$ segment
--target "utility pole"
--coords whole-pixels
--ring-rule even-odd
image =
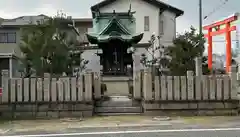
[[[199,0],[199,34],[203,34],[202,29],[202,0]]]
[[[201,57],[196,57],[195,62],[195,75],[197,76],[201,76],[202,74],[202,61]],[[202,29],[202,0],[199,0],[199,34],[202,35],[203,34]],[[200,42],[199,44],[201,44]]]

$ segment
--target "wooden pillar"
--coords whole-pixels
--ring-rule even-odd
[[[226,26],[226,72],[230,72],[231,66],[232,55],[231,52],[231,34],[230,27],[230,23],[227,23]]]
[[[212,28],[209,28],[208,31],[208,67],[211,71],[212,69],[212,38],[211,31],[212,33]]]

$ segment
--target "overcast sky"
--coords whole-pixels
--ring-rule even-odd
[[[91,17],[90,10],[90,6],[91,6],[99,2],[101,0],[0,0],[1,4],[0,5],[0,16],[3,18],[14,18],[19,16],[28,15],[36,15],[40,14],[51,15],[55,15],[59,9],[65,13],[74,17]],[[208,17],[207,20],[204,20],[203,24],[207,24],[212,22],[212,21],[221,19],[239,11],[240,0],[230,0],[224,5],[221,4],[226,0],[203,0],[203,16],[207,15],[215,10],[215,12]],[[187,29],[192,25],[198,28],[198,0],[161,0],[163,1],[183,10],[184,10],[185,14],[181,17],[178,18],[177,23],[177,31],[182,32]],[[224,52],[225,50],[224,43],[216,42],[214,49],[215,52]],[[218,39],[224,40],[224,35],[213,39],[220,40]],[[233,33],[234,37],[235,38],[236,33]],[[220,4],[222,6],[220,9]]]

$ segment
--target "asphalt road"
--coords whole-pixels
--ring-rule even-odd
[[[159,129],[156,127],[149,127],[145,129],[139,128],[140,129],[136,128],[114,129],[110,129],[106,128],[106,129],[87,130],[79,132],[77,132],[77,129],[70,131],[72,130],[57,132],[59,133],[45,133],[40,131],[33,133],[18,133],[14,135],[4,135],[4,137],[236,137],[240,135],[240,128],[212,128],[206,129],[200,128],[192,129],[188,128],[184,129]]]

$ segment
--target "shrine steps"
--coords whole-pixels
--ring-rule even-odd
[[[142,107],[141,102],[130,99],[128,96],[110,96],[108,100],[102,100],[95,102],[95,110],[94,110],[96,115],[110,116],[123,115],[137,115],[142,113]]]

